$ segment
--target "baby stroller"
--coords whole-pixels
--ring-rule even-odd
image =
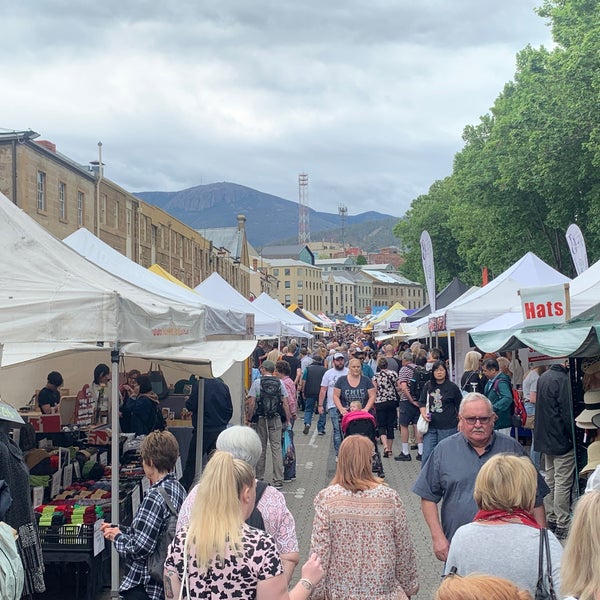
[[[362,435],[368,438],[373,442],[372,471],[380,477],[385,477],[381,456],[377,444],[376,436],[377,432],[375,418],[368,412],[362,410],[358,411],[350,411],[342,418],[341,429],[344,437],[351,435]]]

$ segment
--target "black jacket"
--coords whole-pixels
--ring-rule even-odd
[[[534,438],[534,450],[554,456],[559,456],[567,453],[573,449],[573,410],[571,389],[568,371],[563,365],[554,365],[540,376],[537,385]]]
[[[233,406],[229,388],[220,378],[208,379],[203,379],[204,383],[204,399],[203,430],[204,432],[224,430],[232,417],[233,413]],[[192,412],[192,425],[195,430],[197,426],[198,396],[198,383],[194,381],[190,395],[185,404],[186,408]]]

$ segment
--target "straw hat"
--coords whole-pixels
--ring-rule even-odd
[[[581,475],[588,475],[596,469],[600,464],[600,441],[595,441],[588,446],[587,451],[587,457],[588,461],[584,468],[580,472]]]
[[[576,425],[581,428],[588,429],[592,429],[596,426],[592,422],[592,418],[599,414],[600,414],[600,389],[586,391],[584,395],[584,401],[585,409],[575,418]]]

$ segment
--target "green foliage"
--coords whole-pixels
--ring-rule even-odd
[[[363,255],[358,255],[356,259],[356,264],[359,265],[365,265],[367,264],[367,260],[365,256]]]
[[[436,263],[436,279],[440,288],[456,275],[473,284],[479,282],[482,267],[487,266],[493,274],[499,274],[529,250],[559,270],[574,275],[564,233],[571,222],[578,223],[584,234],[591,262],[600,255],[600,120],[598,111],[600,87],[600,4],[595,0],[547,0],[539,11],[541,16],[551,19],[556,48],[552,50],[527,46],[518,55],[514,81],[507,83],[488,114],[481,118],[479,124],[464,127],[464,148],[456,155],[452,176],[433,184],[428,193],[415,199],[405,217],[394,229],[406,253],[405,276],[422,281],[419,239],[422,230],[427,229],[431,235]]]

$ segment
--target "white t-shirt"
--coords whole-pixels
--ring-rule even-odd
[[[321,383],[321,387],[327,387],[326,405],[325,407],[327,411],[335,406],[333,399],[333,391],[335,384],[339,378],[348,374],[348,368],[344,367],[343,369],[339,370],[332,368],[325,372],[322,379]]]

